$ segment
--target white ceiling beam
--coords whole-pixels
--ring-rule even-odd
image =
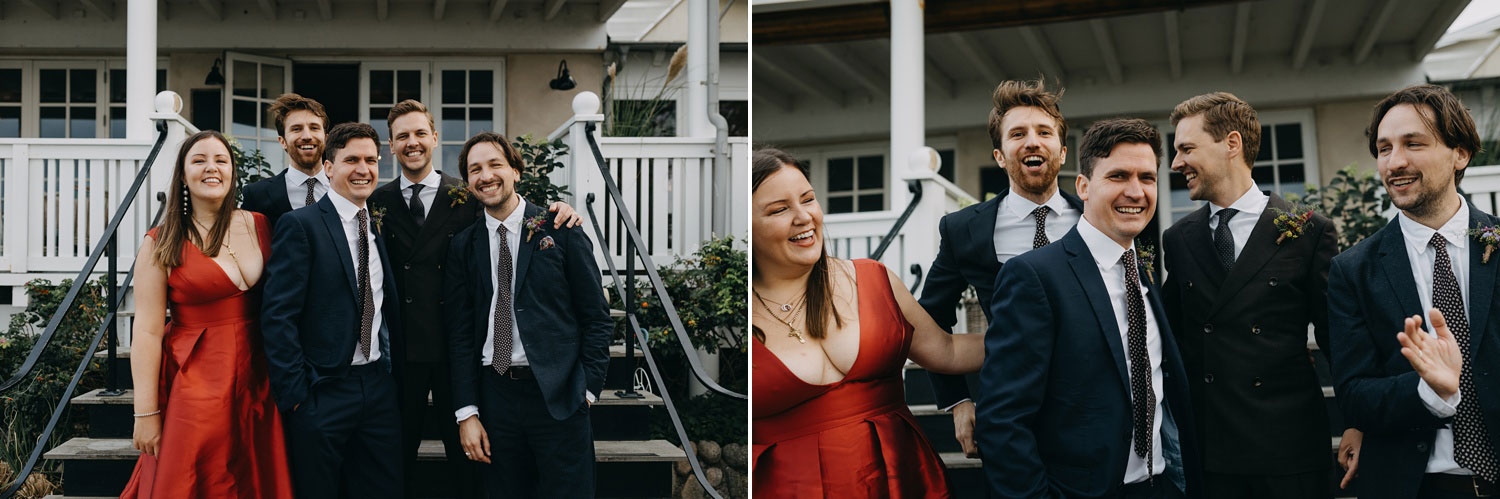
[[[1455,19],[1467,6],[1471,2],[1468,0],[1446,0],[1431,9],[1432,15],[1413,41],[1413,50],[1412,57],[1414,61],[1420,61],[1435,48],[1438,41]]]
[[[1023,26],[1018,29],[1021,35],[1030,49],[1035,60],[1044,73],[1058,80],[1065,79],[1062,67],[1053,52],[1043,33],[1036,26]]]
[[[1323,12],[1326,6],[1326,0],[1313,0],[1308,3],[1303,19],[1304,23],[1295,43],[1291,62],[1292,68],[1300,70],[1305,65],[1313,42],[1316,36]]]
[[[889,92],[879,83],[883,78],[868,69],[868,65],[862,64],[851,54],[846,50],[840,50],[836,52],[826,44],[810,44],[805,46],[814,54],[820,57],[822,61],[840,73],[846,75],[853,81],[875,96],[888,96]]]
[[[1110,33],[1107,20],[1095,18],[1089,22],[1093,35],[1096,40],[1100,53],[1103,58],[1112,83],[1119,84],[1123,82],[1123,71],[1116,52],[1115,46]]]
[[[435,0],[433,6],[433,17],[435,21],[441,21],[445,14],[447,4],[447,0]]]
[[[598,8],[598,14],[597,21],[602,23],[607,21],[622,7],[626,0],[600,0]]]
[[[376,14],[377,20],[382,21],[387,20],[389,13],[389,0],[376,0]]]
[[[549,21],[556,17],[566,2],[566,0],[546,0],[544,7],[544,12],[543,21]]]
[[[958,90],[957,81],[945,70],[929,55],[925,57],[924,73],[925,83],[930,91],[937,91],[947,95],[951,98],[956,98],[958,95]]]
[[[23,2],[37,9],[41,10],[54,20],[60,19],[60,10],[61,4],[60,0],[23,0]]]
[[[114,20],[115,12],[115,2],[112,0],[81,0],[85,7],[90,11],[110,21]]]
[[[317,4],[321,20],[326,21],[332,20],[333,14],[331,0],[318,0]]]
[[[1180,40],[1179,11],[1170,10],[1163,13],[1168,63],[1172,79],[1180,79],[1182,74],[1182,62]]]
[[[214,20],[223,21],[225,10],[223,0],[199,0],[200,5]]]
[[[993,61],[986,52],[982,51],[968,34],[957,32],[949,32],[944,35],[954,46],[985,79],[988,84],[997,84],[1004,80],[1004,76],[999,70],[998,64]]]
[[[277,17],[277,9],[276,0],[258,0],[259,8],[268,20],[275,21]]]
[[[491,0],[490,4],[489,21],[492,23],[498,21],[502,16],[508,2],[507,0]]]
[[[790,112],[794,110],[794,98],[788,93],[765,82],[756,82],[752,87],[752,92],[755,104],[765,103],[773,105],[785,111]]]
[[[814,76],[808,71],[796,71],[795,73],[784,68],[782,64],[774,64],[766,62],[764,58],[756,58],[754,70],[758,73],[768,76],[772,79],[789,85],[802,94],[814,95],[820,97],[841,107],[846,107],[846,100],[843,92],[836,90],[830,85],[820,81],[813,81]],[[779,60],[786,61],[785,57]]]
[[[1244,55],[1247,43],[1251,7],[1252,3],[1248,2],[1237,3],[1233,30],[1230,66],[1232,74],[1240,74],[1243,68]]]
[[[1373,10],[1369,21],[1364,26],[1353,47],[1352,60],[1355,64],[1360,64],[1367,59],[1378,39],[1391,17],[1395,7],[1399,3],[1395,0],[1381,0],[1381,4]]]

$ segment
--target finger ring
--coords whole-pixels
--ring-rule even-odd
[[[472,456],[472,454],[467,452],[464,454],[467,456]]]

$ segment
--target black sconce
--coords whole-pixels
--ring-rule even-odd
[[[576,87],[576,82],[571,76],[565,60],[561,60],[558,68],[557,77],[550,81],[549,85],[551,89],[562,91],[570,90]]]
[[[226,84],[225,78],[221,69],[222,62],[223,62],[221,58],[216,58],[210,71],[204,81],[204,85],[218,86],[222,86]]]

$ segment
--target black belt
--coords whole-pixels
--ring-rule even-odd
[[[1137,495],[1149,493],[1158,485],[1158,482],[1164,483],[1165,477],[1161,474],[1157,474],[1145,480],[1122,485],[1120,492],[1123,495]]]
[[[498,375],[504,378],[515,380],[534,380],[535,378],[534,374],[530,367],[522,365],[518,366],[514,365],[507,368],[505,372]],[[493,372],[493,368],[491,368],[489,372]]]
[[[1424,475],[1422,487],[1459,495],[1477,497],[1490,497],[1496,495],[1497,491],[1496,484],[1476,475],[1463,475],[1440,473],[1429,473]]]

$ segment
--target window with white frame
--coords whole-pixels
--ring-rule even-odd
[[[396,173],[393,160],[386,149],[389,142],[389,127],[387,119],[390,108],[400,101],[410,99],[426,102],[427,63],[371,63],[365,65],[362,92],[365,95],[363,109],[367,114],[364,121],[370,124],[379,134],[381,154],[379,168],[381,178],[395,178]]]
[[[826,180],[824,208],[829,214],[880,211],[886,210],[886,166],[885,155],[881,153],[851,155],[829,155],[824,160]]]
[[[481,132],[489,131],[504,132],[502,124],[503,120],[497,119],[503,108],[500,100],[503,77],[503,66],[497,62],[477,63],[444,63],[437,66],[437,105],[431,109],[439,123],[440,150],[434,160],[438,168],[451,175],[463,176],[464,168],[457,164],[462,147],[468,138]]]
[[[1311,110],[1260,113],[1261,129],[1260,148],[1252,168],[1252,177],[1260,189],[1274,192],[1284,197],[1289,194],[1304,195],[1308,184],[1317,185],[1319,181],[1315,139]],[[1168,227],[1174,221],[1202,206],[1205,201],[1190,200],[1185,176],[1170,171],[1169,182],[1159,185],[1168,191],[1159,194],[1159,210],[1162,214],[1162,228]],[[1159,123],[1165,142],[1164,169],[1169,169],[1176,156],[1175,144],[1175,128],[1168,123]]]
[[[228,135],[237,141],[244,152],[259,151],[268,163],[272,171],[279,171],[286,166],[287,155],[277,140],[279,134],[269,109],[278,97],[290,89],[290,60],[268,58],[229,53],[228,72]]]
[[[53,67],[42,67],[37,70],[39,111],[39,137],[44,138],[93,138],[98,137],[99,89],[102,78],[97,67],[73,68],[61,65]]]
[[[105,83],[108,89],[108,109],[105,122],[109,138],[125,138],[127,133],[126,126],[127,77],[123,62],[110,62],[108,71],[105,75]],[[156,77],[156,89],[166,89],[166,69],[158,69]]]
[[[24,70],[20,67],[0,67],[0,138],[21,138],[22,113],[24,104],[23,93],[25,87]]]
[[[41,138],[123,138],[125,134],[125,79],[124,60],[75,59],[29,60],[0,60],[0,138],[36,137]],[[166,59],[159,59],[155,81],[157,90],[166,89]]]

